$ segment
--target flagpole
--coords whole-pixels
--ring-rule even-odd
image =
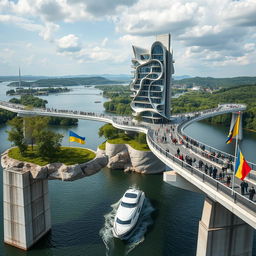
[[[235,175],[235,171],[237,159],[237,152],[238,144],[238,140],[240,129],[239,129],[240,127],[238,127],[239,131],[238,129],[238,134],[236,136],[235,152],[235,156],[233,170],[232,185],[232,196],[234,193],[234,189]],[[239,121],[239,126],[240,126],[240,122]],[[240,116],[240,111],[239,114]]]

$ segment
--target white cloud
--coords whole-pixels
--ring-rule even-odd
[[[56,40],[57,47],[59,52],[77,52],[81,50],[81,46],[79,40],[79,39],[76,35],[72,34],[70,34]]]
[[[153,35],[161,33],[172,32],[172,34],[181,34],[189,28],[195,25],[202,14],[198,4],[194,2],[190,2],[182,3],[182,1],[176,1],[164,0],[160,1],[150,0],[140,0],[139,2],[130,8],[125,10],[121,15],[116,17],[114,20],[116,24],[117,31],[130,34],[141,35]]]
[[[178,73],[184,73],[183,69],[198,72],[202,69],[211,70],[219,65],[226,69],[234,67],[246,67],[255,63],[256,15],[256,0],[243,0],[239,1],[225,0],[163,0],[159,1],[153,0],[25,0],[10,1],[6,0],[0,0],[0,24],[11,24],[28,31],[34,32],[47,41],[52,43],[48,49],[59,58],[70,58],[79,64],[92,63],[118,63],[129,66],[132,50],[131,45],[136,45],[146,48],[150,47],[155,35],[170,32],[175,46],[174,51]],[[87,36],[89,42],[82,43],[82,36],[81,23],[87,26],[86,32],[92,21],[94,25],[99,21],[106,21],[106,27],[110,34],[102,33],[100,29],[92,31],[97,41],[90,44],[90,32]],[[74,30],[76,22],[80,23]],[[26,56],[32,56],[29,52]]]
[[[40,31],[43,29],[43,26],[39,24],[37,24],[30,20],[22,17],[20,17],[13,15],[5,14],[7,15],[0,14],[0,23],[13,24],[26,30],[31,31],[39,32]]]
[[[58,30],[60,26],[56,24],[48,22],[47,22],[43,28],[41,30],[39,34],[44,40],[46,40],[53,41],[54,39],[54,33]]]
[[[256,26],[256,1],[254,0],[246,0],[244,1],[232,1],[229,6],[229,8],[224,10],[222,13],[226,20],[231,22],[235,25],[246,26]]]
[[[248,43],[244,45],[244,47],[245,51],[250,52],[252,52],[256,50],[256,44],[254,43]]]

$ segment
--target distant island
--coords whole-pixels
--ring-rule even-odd
[[[21,87],[58,87],[69,86],[88,85],[93,85],[114,84],[119,84],[123,82],[110,80],[103,77],[75,77],[73,78],[58,78],[42,79],[34,81],[21,81]],[[19,87],[19,83],[18,81],[16,82],[12,82],[7,86],[14,87]]]
[[[27,89],[23,88],[19,88],[8,90],[6,93],[6,95],[14,96],[15,95],[28,95],[26,94],[32,95],[36,95],[36,96],[52,94],[59,93],[69,92],[71,90],[67,88],[57,87],[59,88],[49,87],[47,88],[42,88],[44,89],[38,88],[31,88]]]
[[[256,83],[256,77],[249,77],[244,76],[244,77],[223,78],[201,77],[185,78],[186,79],[174,80],[173,83],[174,85],[187,86],[189,87],[198,86],[205,88],[217,89],[218,88],[226,88],[244,85],[255,85]]]
[[[28,107],[45,108],[46,108],[47,101],[38,97],[36,97],[30,94],[31,95],[21,95],[20,99],[16,98],[13,98],[8,101],[15,104],[21,104]],[[73,126],[76,126],[78,123],[78,119],[73,118],[55,117],[46,117],[45,120],[49,125]],[[16,115],[17,114],[6,110],[0,109],[0,124],[4,124],[13,119]]]

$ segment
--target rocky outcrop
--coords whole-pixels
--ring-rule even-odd
[[[108,156],[109,161],[107,167],[111,169],[121,169],[125,171],[125,172],[130,171],[147,174],[160,173],[165,170],[165,164],[160,161],[151,151],[144,151],[136,150],[129,145],[125,144],[111,144],[106,141],[106,149],[104,153],[101,150],[100,154],[104,154]]]
[[[40,166],[32,163],[24,162],[10,158],[8,155],[8,150],[2,154],[1,160],[1,164],[3,168],[11,168],[21,172],[30,172],[34,179],[59,179],[63,181],[71,181],[95,174],[107,165],[108,161],[108,157],[104,154],[100,155],[97,154],[94,159],[85,163],[72,165],[68,166],[62,163],[51,163],[44,166]]]

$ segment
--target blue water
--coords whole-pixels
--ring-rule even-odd
[[[49,181],[50,203],[51,208],[52,230],[27,253],[3,243],[3,210],[0,211],[0,234],[2,242],[0,242],[0,256],[85,256],[124,255],[139,256],[143,255],[152,256],[186,256],[195,255],[196,251],[198,225],[201,215],[204,197],[203,195],[178,189],[163,182],[162,175],[145,175],[126,173],[119,171],[111,171],[106,168],[95,175],[72,182]],[[129,186],[136,186],[144,191],[148,201],[143,222],[135,241],[127,245],[115,239],[113,244],[110,230],[114,212],[116,208],[116,204]],[[71,93],[45,96],[49,103],[49,107],[68,108],[74,108],[83,110],[100,112],[104,111],[103,102],[108,100],[99,95],[100,91],[92,88],[76,87]],[[71,129],[87,138],[85,147],[94,149],[104,140],[98,136],[98,129],[103,123],[90,121],[79,121],[79,125]],[[213,138],[217,137],[221,146],[222,140],[218,138],[222,133],[226,136],[221,127],[213,127],[199,123],[191,126],[189,132],[194,133],[199,137],[204,133],[211,131],[211,136],[205,136]],[[0,126],[0,153],[10,146],[6,132],[7,126]],[[246,134],[245,138],[248,142],[248,151],[255,149],[256,143],[255,137]],[[65,136],[63,144],[68,146],[67,135],[70,128],[55,127],[54,130],[60,132]],[[5,84],[0,84],[0,99],[9,99],[5,95]],[[0,188],[0,198],[2,206],[2,188]],[[94,100],[99,100],[103,103],[95,104]],[[78,95],[69,95],[79,91]],[[217,143],[217,139],[213,139],[212,143]],[[0,175],[0,182],[2,186],[2,175]],[[87,93],[96,95],[83,95]]]

